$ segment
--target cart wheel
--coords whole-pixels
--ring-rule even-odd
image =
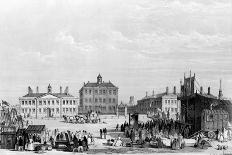
[[[209,131],[208,134],[208,138],[213,139],[215,139],[216,135],[213,131]]]

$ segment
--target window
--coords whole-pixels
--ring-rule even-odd
[[[75,110],[77,109],[73,108],[73,112],[75,112]]]
[[[73,100],[73,105],[75,105],[75,100]]]
[[[24,113],[24,109],[22,107],[22,113]]]
[[[50,105],[50,100],[48,100],[48,105]]]
[[[91,95],[91,90],[89,90],[89,94]]]
[[[98,90],[95,90],[95,94],[98,94]]]
[[[33,105],[35,105],[35,100],[31,101],[33,102]]]
[[[174,112],[174,108],[171,108],[171,112]]]
[[[57,105],[59,105],[59,100],[56,100]]]
[[[106,101],[105,97],[103,100],[103,103],[107,102]]]
[[[116,95],[116,90],[113,90],[113,94]]]
[[[63,105],[65,105],[65,100],[63,100]]]
[[[54,112],[54,108],[52,108],[51,111]]]
[[[25,105],[27,105],[27,101],[25,101]]]
[[[66,108],[66,112],[68,112],[68,108]]]
[[[46,105],[46,100],[42,101],[44,102],[44,105]]]
[[[85,90],[85,94],[87,94],[87,90]]]
[[[65,113],[65,108],[63,108],[63,113]]]
[[[72,105],[72,100],[70,100],[70,105]]]
[[[68,105],[68,100],[66,100],[66,105]]]
[[[52,105],[54,105],[54,100],[52,100]]]
[[[85,100],[86,104],[88,101],[88,99],[86,97]]]
[[[41,113],[41,108],[39,108],[39,113]]]
[[[177,100],[175,100],[175,103],[177,103]]]
[[[27,108],[25,108],[25,113],[27,113]]]
[[[92,102],[90,97],[89,99],[89,103],[91,103]]]
[[[56,108],[56,113],[59,113],[59,108]]]
[[[33,108],[33,113],[35,113],[35,108]]]
[[[95,97],[95,103],[99,102],[98,101],[97,97],[96,99]]]
[[[103,94],[106,94],[106,90],[103,90]]]
[[[43,112],[46,113],[46,108],[45,109],[44,107]]]
[[[22,105],[24,105],[24,101],[22,101]]]
[[[102,103],[102,98],[99,98],[99,102]]]
[[[171,100],[172,105],[173,104],[173,100]]]
[[[40,99],[39,104],[40,105],[42,105],[42,101]]]
[[[109,98],[109,103],[111,103],[111,98]]]
[[[102,94],[102,90],[99,90],[99,94],[101,95]]]
[[[113,103],[117,102],[116,101],[114,97],[113,99]]]
[[[31,105],[31,101],[29,101],[29,105]]]
[[[72,114],[72,108],[71,108],[69,110]]]
[[[111,95],[112,94],[112,90],[109,90],[109,94]]]

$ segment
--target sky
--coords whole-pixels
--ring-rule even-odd
[[[6,100],[12,104],[18,104],[18,98],[26,94],[28,85],[34,90],[39,85],[39,92],[46,92],[49,82],[53,88],[53,92],[59,92],[59,86],[69,86],[70,94],[79,97],[79,90],[85,81],[95,82],[97,75],[101,73],[104,82],[110,81],[119,88],[119,101],[128,102],[130,96],[135,96],[136,100],[144,97],[146,90],[150,95],[153,90],[157,93],[164,92],[168,85],[171,92],[175,85],[178,92],[180,87],[180,80],[183,79],[184,73],[188,76],[191,69],[196,75],[197,81],[203,86],[205,91],[209,85],[213,94],[218,95],[219,82],[221,78],[224,97],[232,97],[232,0],[226,0],[112,0],[19,0],[9,0],[0,2],[0,99]]]

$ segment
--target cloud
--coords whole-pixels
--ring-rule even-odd
[[[180,0],[160,0],[156,1],[150,0],[135,1],[131,0],[102,0],[98,1],[84,0],[77,1],[71,0],[56,0],[30,2],[30,0],[23,0],[23,2],[14,1],[8,2],[0,2],[0,68],[4,75],[0,76],[0,80],[5,83],[0,90],[4,96],[4,90],[9,89],[10,93],[15,99],[24,93],[24,87],[30,84],[45,84],[52,81],[59,83],[65,82],[74,88],[73,92],[75,96],[83,81],[95,80],[95,74],[102,73],[105,78],[114,81],[120,88],[120,97],[124,100],[132,94],[139,97],[150,87],[162,88],[171,83],[166,81],[178,80],[184,71],[191,69],[198,73],[204,79],[211,79],[216,87],[214,80],[223,74],[226,80],[231,79],[232,39],[232,8],[231,1],[227,0],[192,0],[188,1]],[[231,88],[227,87],[227,92],[231,92]],[[17,87],[17,93],[15,93],[15,87]]]

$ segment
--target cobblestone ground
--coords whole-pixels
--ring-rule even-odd
[[[102,118],[102,123],[98,124],[80,124],[64,123],[62,119],[29,119],[30,122],[33,122],[33,124],[45,124],[48,129],[52,130],[56,128],[57,128],[61,131],[70,130],[70,131],[85,130],[88,132],[92,133],[94,136],[95,144],[90,146],[90,147],[89,151],[82,153],[85,154],[152,154],[156,153],[167,154],[203,154],[232,154],[232,143],[230,142],[225,143],[222,145],[228,145],[229,147],[227,151],[216,150],[218,142],[212,142],[212,146],[207,149],[203,149],[191,147],[185,147],[184,149],[180,150],[172,150],[168,148],[156,149],[158,148],[152,148],[120,147],[106,146],[102,143],[106,143],[106,139],[100,139],[99,136],[99,130],[102,128],[107,128],[109,132],[108,133],[107,138],[123,137],[123,134],[120,132],[115,132],[114,130],[117,123],[120,124],[126,122],[124,121],[128,121],[128,116],[127,118],[123,117],[107,116],[108,117],[104,116]],[[0,149],[0,155],[21,155],[19,154],[25,155],[34,154],[34,152],[28,152],[26,151],[22,152],[7,150],[2,149],[1,151]],[[53,151],[48,151],[44,153],[49,155],[52,154],[75,154],[71,152],[67,152],[52,150]],[[140,121],[147,121],[146,116],[142,116],[141,118],[140,116]],[[81,153],[76,153],[79,154]]]

